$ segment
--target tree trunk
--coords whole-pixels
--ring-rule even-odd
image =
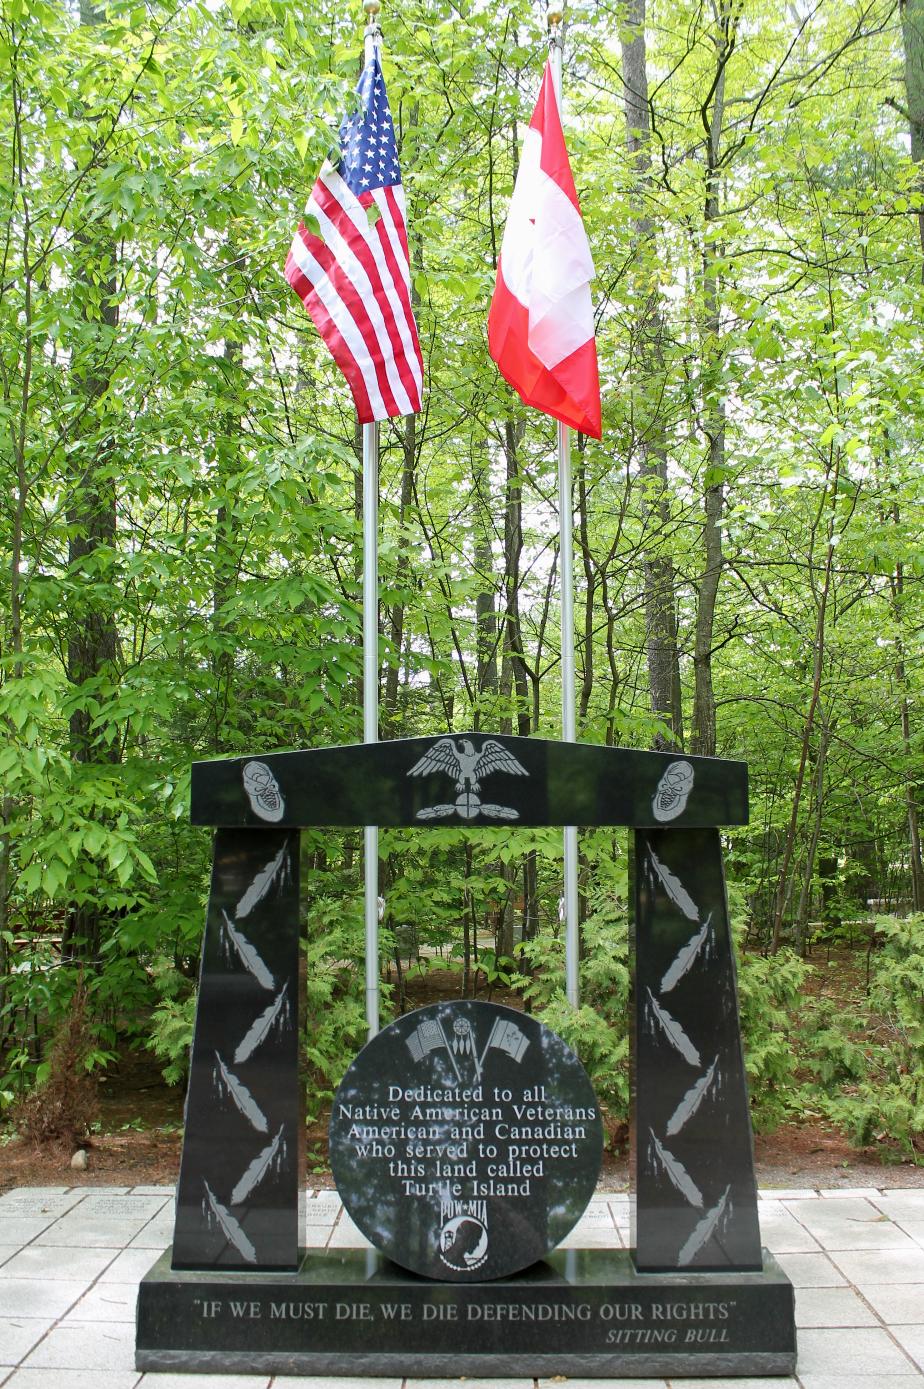
[[[626,0],[621,37],[627,144],[635,175],[632,226],[638,264],[636,279],[641,305],[636,326],[634,377],[642,415],[636,426],[643,518],[649,534],[643,565],[647,658],[652,711],[667,728],[654,739],[655,748],[681,747],[683,734],[673,559],[664,550],[671,529],[661,387],[665,381],[663,343],[665,327],[652,271],[656,256],[655,225],[645,206],[651,183],[650,126],[645,29],[646,0]]]
[[[403,460],[399,512],[399,531],[396,582],[399,591],[409,587],[411,571],[406,530],[407,519],[413,499],[417,452],[417,416],[412,414],[405,417],[403,433]],[[404,638],[405,610],[404,598],[399,597],[389,613],[389,635],[392,655],[386,670],[383,718],[389,736],[396,737],[399,727],[398,694],[400,679],[401,657]]]
[[[498,690],[498,665],[497,660],[498,630],[494,576],[493,529],[490,477],[490,461],[486,447],[482,461],[476,465],[473,490],[474,565],[479,584],[475,599],[476,625],[477,697],[473,727],[480,731],[486,695],[493,704]]]
[[[712,673],[713,634],[717,597],[723,562],[721,522],[724,502],[725,436],[725,405],[721,382],[724,354],[721,332],[721,282],[719,264],[721,248],[713,231],[720,217],[720,150],[724,116],[726,67],[734,45],[734,17],[723,4],[714,41],[716,61],[711,110],[703,107],[702,118],[707,135],[703,249],[703,331],[704,425],[708,443],[708,458],[704,489],[704,566],[699,580],[694,645],[694,693],[690,747],[694,754],[714,756],[716,751],[716,715]]]
[[[920,167],[924,165],[924,0],[900,0],[904,57],[904,77],[907,105],[907,114],[910,130],[912,160]],[[917,213],[920,244],[924,253],[924,208]],[[919,182],[924,188],[924,167]]]
[[[900,717],[905,769],[904,780],[906,815],[908,826],[912,906],[915,913],[924,911],[924,867],[921,848],[920,819],[917,801],[917,783],[919,779],[915,774],[915,761],[911,735],[911,718],[908,681],[905,658],[902,605],[904,596],[904,566],[899,561],[891,582],[893,605],[897,631],[895,677],[900,696]],[[893,509],[894,521],[898,523],[898,506]]]
[[[122,755],[119,742],[111,737],[102,739],[94,731],[90,700],[101,677],[117,663],[118,633],[110,599],[100,597],[100,575],[107,552],[114,555],[116,547],[116,478],[118,470],[115,439],[105,431],[99,434],[92,454],[85,454],[76,474],[71,478],[66,512],[68,527],[68,573],[78,595],[71,609],[67,643],[67,674],[70,685],[88,696],[76,704],[69,718],[70,756],[76,764],[117,763]],[[86,340],[95,335],[96,343],[86,342],[86,359],[75,364],[74,375],[79,390],[88,402],[100,401],[110,385],[112,354],[110,340],[119,325],[117,266],[118,248],[102,229],[76,235],[75,291]],[[94,963],[99,957],[104,917],[97,903],[92,901],[72,904],[68,910],[62,945],[64,956]],[[80,0],[80,23],[90,27],[101,23],[103,15],[90,0]],[[110,274],[100,286],[99,267],[109,265]],[[92,428],[94,411],[86,411]]]
[[[529,678],[524,651],[519,607],[520,565],[523,544],[522,525],[522,482],[520,476],[518,450],[522,430],[508,418],[504,428],[504,450],[506,466],[506,496],[504,518],[504,624],[502,691],[511,694],[516,711],[517,734],[527,737],[531,730]],[[502,731],[511,733],[513,720],[506,715],[502,721]]]
[[[594,683],[594,644],[595,604],[597,588],[595,571],[589,535],[588,512],[588,499],[586,477],[586,456],[582,435],[577,454],[578,460],[576,475],[578,502],[578,542],[584,574],[585,586],[583,628],[582,675],[579,688],[577,713],[579,726],[587,720]]]
[[[213,651],[212,660],[212,711],[209,741],[215,755],[223,751],[224,729],[233,695],[235,638],[227,619],[226,606],[236,591],[239,569],[239,536],[233,513],[233,500],[239,463],[240,416],[234,407],[225,411],[220,422],[220,434],[216,441],[217,470],[213,490],[219,501],[216,509],[213,548],[212,608]],[[227,380],[226,389],[233,392],[243,367],[242,345],[230,340],[225,342],[222,355]],[[237,262],[237,249],[232,247],[229,260]]]

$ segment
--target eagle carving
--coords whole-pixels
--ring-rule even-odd
[[[408,772],[408,776],[422,776],[440,771],[453,778],[458,795],[454,803],[444,803],[417,811],[417,819],[445,818],[454,815],[467,820],[482,816],[490,819],[513,820],[519,818],[519,812],[509,807],[482,802],[479,795],[482,788],[481,779],[499,770],[515,776],[529,776],[528,772],[511,752],[495,739],[487,738],[478,750],[470,738],[444,737],[430,747]]]

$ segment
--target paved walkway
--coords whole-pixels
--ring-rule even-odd
[[[342,1389],[451,1389],[453,1380],[340,1379],[251,1376],[139,1374],[134,1370],[134,1314],[137,1284],[172,1237],[172,1190],[164,1187],[106,1188],[23,1188],[0,1196],[0,1386],[4,1389],[270,1389],[320,1389],[328,1383]],[[861,1189],[829,1191],[790,1190],[761,1193],[760,1216],[763,1239],[795,1284],[799,1345],[798,1374],[795,1379],[539,1380],[539,1389],[565,1382],[569,1389],[600,1389],[605,1383],[635,1389],[709,1389],[770,1389],[924,1389],[924,1191]],[[567,1244],[600,1247],[628,1243],[628,1196],[597,1194]],[[332,1192],[309,1194],[307,1244],[316,1247],[363,1247],[364,1241]],[[535,1389],[536,1382],[524,1376],[521,1380],[465,1380],[466,1389]]]

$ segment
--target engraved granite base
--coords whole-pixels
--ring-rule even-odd
[[[375,1252],[307,1253],[297,1274],[173,1271],[168,1250],[140,1284],[137,1313],[136,1365],[138,1370],[276,1374],[549,1377],[773,1376],[795,1372],[796,1346],[793,1287],[767,1250],[761,1272],[638,1274],[628,1251],[560,1250],[521,1274],[488,1283],[451,1284],[429,1281],[403,1271]]]

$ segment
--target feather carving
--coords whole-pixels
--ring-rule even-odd
[[[668,1122],[666,1132],[669,1137],[675,1136],[697,1112],[712,1086],[716,1073],[718,1057],[717,1055],[707,1070],[684,1095]]]
[[[237,1205],[244,1201],[247,1197],[261,1182],[279,1153],[282,1142],[283,1127],[280,1127],[273,1139],[253,1160],[237,1183],[231,1195],[231,1205]],[[284,1156],[285,1149],[283,1145],[282,1151]]]
[[[225,931],[243,965],[262,988],[274,989],[274,981],[273,977],[254,946],[242,933],[238,931],[226,912],[222,910]]]
[[[652,868],[669,898],[690,921],[697,921],[699,917],[699,909],[676,875],[663,865],[650,847],[648,851]]]
[[[456,808],[454,804],[442,803],[434,806],[422,809],[416,812],[416,818],[419,820],[426,820],[438,818],[444,818],[456,814]]]
[[[274,858],[265,864],[262,870],[258,872],[238,903],[235,914],[236,919],[240,919],[248,915],[251,911],[267,894],[279,875],[286,872],[288,843],[286,840]]]
[[[257,1262],[256,1250],[239,1223],[227,1208],[219,1202],[206,1181],[204,1183],[209,1212],[226,1238],[238,1251],[246,1262],[253,1263]]]
[[[650,1008],[664,1035],[669,1042],[689,1064],[699,1067],[701,1063],[700,1054],[681,1026],[666,1009],[659,1005],[649,987],[648,992]]]
[[[268,1134],[268,1122],[262,1111],[247,1088],[225,1065],[220,1055],[216,1051],[216,1061],[221,1083],[239,1111],[250,1123],[255,1130],[262,1134]]]
[[[698,1209],[703,1208],[703,1198],[698,1188],[681,1162],[660,1143],[653,1129],[649,1129],[657,1165],[667,1176],[674,1186],[692,1206]]]
[[[709,933],[712,912],[710,913],[701,927],[681,949],[662,979],[660,989],[661,994],[671,991],[692,967],[700,953]]]
[[[713,1235],[728,1206],[730,1207],[729,1197],[730,1187],[728,1185],[716,1205],[709,1210],[697,1224],[680,1251],[678,1257],[678,1267],[688,1266]]]
[[[275,1000],[258,1016],[236,1048],[233,1059],[236,1065],[248,1060],[266,1038],[281,1015],[285,1018],[286,994],[287,985],[283,985]]]

